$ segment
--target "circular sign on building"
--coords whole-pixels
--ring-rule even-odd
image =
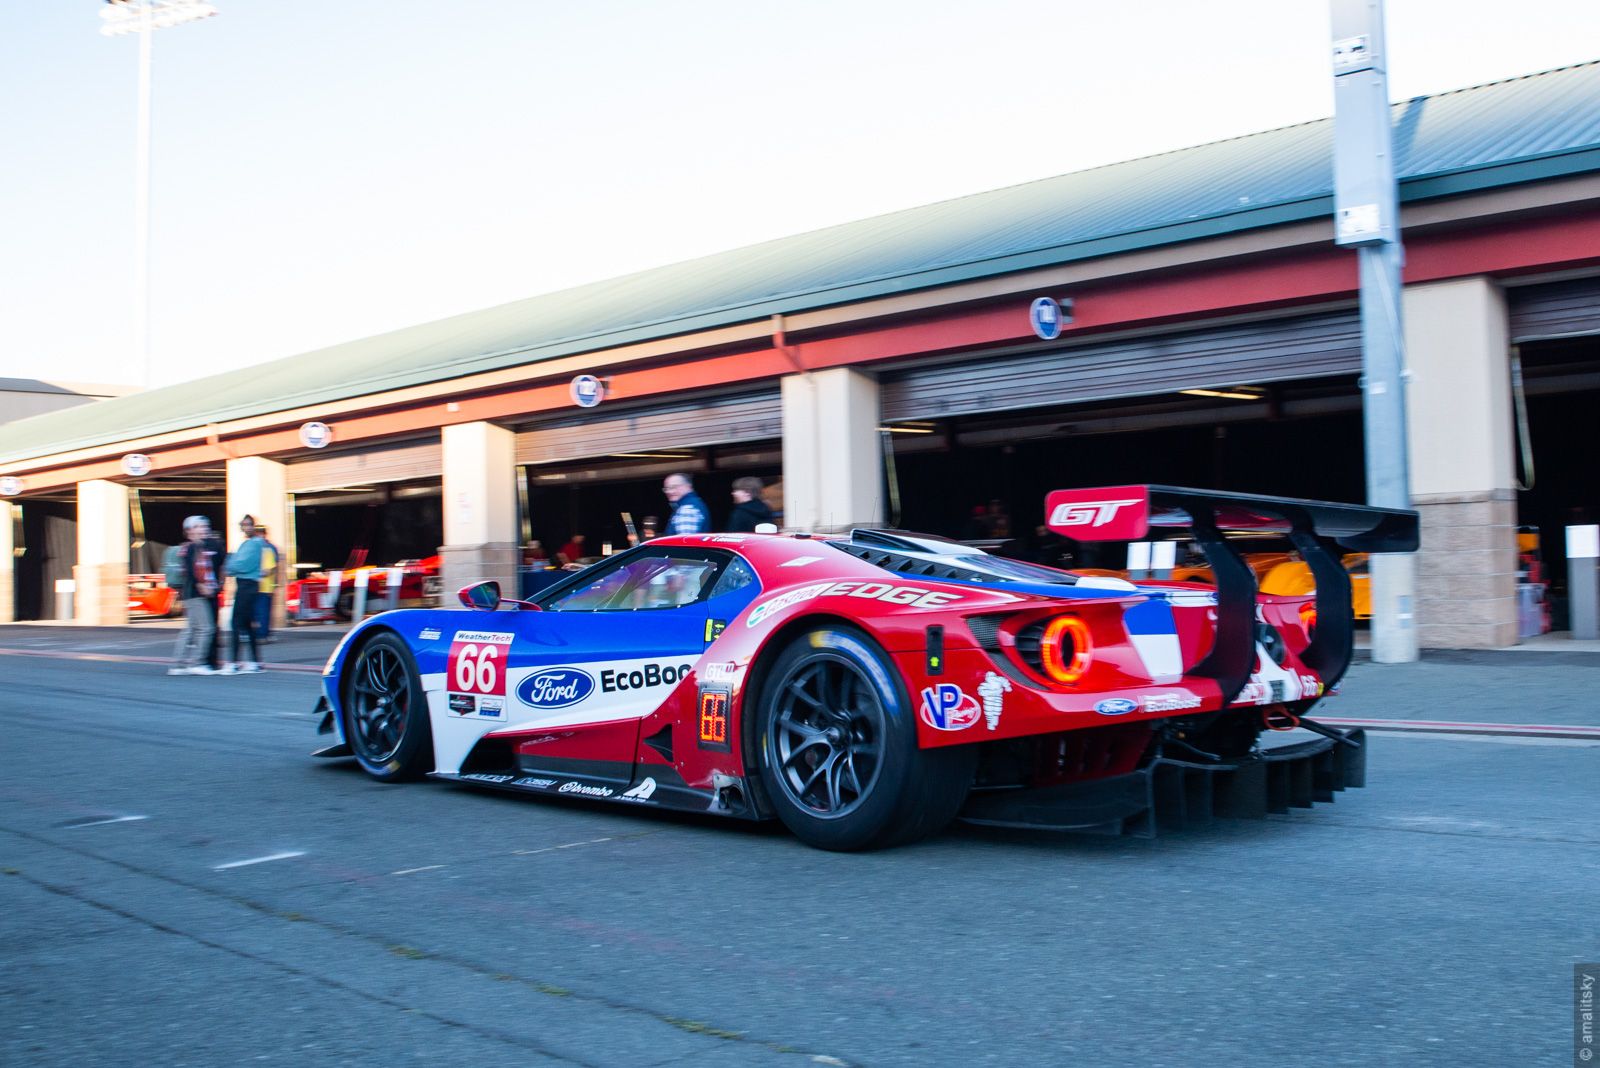
[[[589,408],[597,406],[604,397],[604,386],[600,379],[593,375],[582,374],[574,377],[570,385],[570,392],[573,402],[580,407]]]
[[[0,480],[0,496],[15,496],[21,493],[24,487],[23,481],[15,476],[2,476]]]
[[[1030,308],[1030,320],[1034,332],[1041,340],[1053,340],[1060,337],[1063,319],[1060,305],[1054,298],[1040,297],[1033,301]]]
[[[136,478],[148,475],[153,466],[151,458],[147,454],[137,453],[124,454],[121,460],[121,469],[126,475]]]
[[[299,439],[304,446],[314,449],[319,449],[327,445],[333,437],[331,426],[318,420],[303,423],[299,430]]]

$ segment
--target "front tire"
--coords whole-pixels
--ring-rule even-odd
[[[914,709],[888,657],[866,634],[851,626],[820,627],[801,636],[783,650],[768,673],[757,716],[759,770],[766,793],[778,816],[801,841],[819,848],[843,851],[882,848],[920,839],[943,829],[959,810],[972,781],[977,751],[972,745],[925,750],[918,748]]]
[[[432,737],[426,697],[410,650],[398,636],[384,631],[367,640],[347,661],[341,677],[341,702],[345,739],[360,766],[375,779],[387,782],[415,780],[433,770]]]

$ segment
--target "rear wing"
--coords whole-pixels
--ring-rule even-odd
[[[1156,485],[1134,485],[1053,491],[1046,499],[1046,519],[1049,529],[1076,540],[1142,540],[1152,527],[1187,527],[1213,570],[1218,598],[1217,625],[1212,652],[1189,673],[1217,679],[1226,703],[1232,701],[1248,680],[1255,666],[1256,583],[1254,573],[1225,535],[1226,531],[1279,532],[1289,539],[1311,569],[1316,588],[1317,633],[1301,658],[1331,688],[1347,670],[1354,650],[1350,579],[1341,562],[1319,539],[1327,538],[1352,551],[1375,553],[1410,553],[1418,548],[1418,516],[1416,511]]]

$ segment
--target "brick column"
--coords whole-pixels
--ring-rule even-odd
[[[1509,367],[1509,337],[1504,294],[1489,278],[1474,278],[1407,287],[1404,299],[1407,358],[1412,377],[1407,393],[1413,500],[1421,516],[1417,614],[1420,644],[1426,648],[1497,648],[1516,644],[1516,505],[1513,470],[1513,433]]]
[[[455,594],[461,587],[483,580],[499,581],[504,596],[517,597],[518,589],[517,505],[514,433],[485,421],[444,427],[441,434],[443,459],[443,544],[440,549],[444,607],[456,606]]]
[[[77,561],[74,569],[76,622],[82,625],[119,625],[128,623],[128,583],[130,540],[129,493],[124,485],[102,480],[92,480],[77,484]]]

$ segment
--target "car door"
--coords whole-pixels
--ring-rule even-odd
[[[507,689],[507,728],[529,737],[517,746],[524,772],[542,771],[625,784],[631,776],[640,720],[663,706],[692,677],[694,664],[725,624],[751,601],[759,589],[749,565],[726,550],[652,544],[586,570],[578,580],[557,587],[540,600],[541,612],[520,614]]]

